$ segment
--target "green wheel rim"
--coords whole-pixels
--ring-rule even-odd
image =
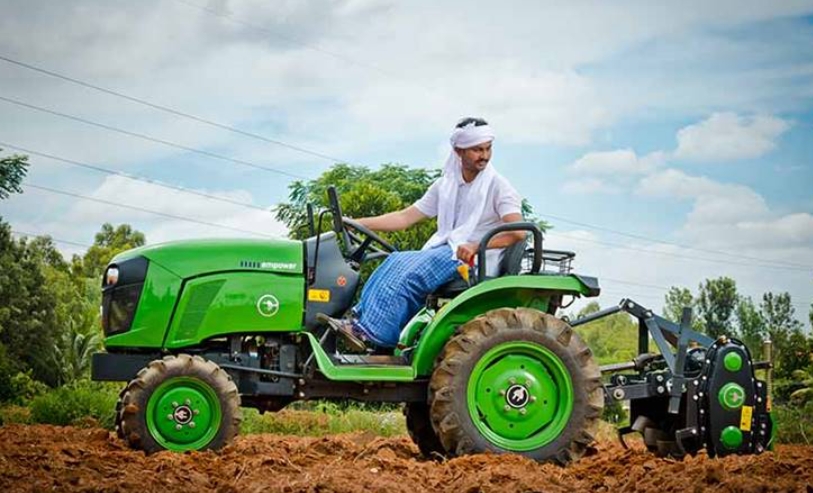
[[[150,397],[147,405],[146,418],[148,431],[157,442],[166,449],[174,451],[200,450],[210,443],[216,435],[221,425],[222,413],[219,399],[212,387],[199,379],[190,377],[173,377],[158,386]]]
[[[470,375],[467,387],[467,403],[470,416],[477,429],[491,443],[505,450],[520,452],[534,450],[544,446],[556,439],[565,428],[573,410],[574,392],[571,377],[562,360],[550,350],[538,344],[517,341],[501,344],[487,351],[474,367]]]

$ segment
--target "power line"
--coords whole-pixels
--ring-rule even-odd
[[[90,248],[92,245],[61,239],[56,238],[46,234],[37,234],[25,232],[17,230],[12,230],[11,233],[20,236],[33,237],[44,236],[49,238],[53,241],[57,243],[61,243],[79,247]]]
[[[304,176],[295,174],[250,162],[179,144],[147,135],[96,122],[83,118],[42,107],[27,103],[11,98],[0,96],[0,100],[12,104],[63,118],[110,131],[121,134],[160,144],[193,153],[228,162],[287,176],[298,179],[309,180]]]
[[[680,247],[686,249],[744,259],[752,261],[765,262],[793,267],[798,267],[811,270],[813,267],[809,265],[782,261],[774,261],[757,258],[718,250],[700,248],[653,238],[638,234],[626,232],[582,222],[550,214],[539,214],[539,215],[571,224],[582,226],[595,230],[607,232],[618,235],[651,242]]]
[[[117,91],[112,90],[30,64],[1,55],[0,60],[46,75],[60,79],[78,85],[114,96],[170,114],[188,119],[234,133],[266,142],[323,159],[335,162],[348,162],[341,159],[296,145],[250,132],[225,124],[198,116],[176,109]]]
[[[36,151],[15,145],[0,141],[0,146],[10,148],[19,151],[79,167],[110,175],[120,176],[131,180],[138,181],[189,194],[261,211],[269,213],[268,209],[249,203],[209,194],[179,186],[165,183],[149,178],[113,170],[99,166]]]
[[[777,265],[748,263],[722,259],[713,259],[670,252],[665,252],[642,248],[638,248],[625,245],[618,243],[581,238],[563,233],[556,233],[557,236],[573,240],[611,246],[621,249],[677,258],[696,261],[700,261],[719,264],[727,264],[755,268],[762,268],[784,270],[800,272],[810,272],[813,267],[803,268]]]
[[[53,193],[72,197],[90,201],[151,214],[192,223],[224,229],[260,236],[271,238],[276,238],[275,236],[262,233],[224,225],[166,213],[161,212],[130,205],[117,203],[80,194],[29,183],[25,183],[24,186]]]

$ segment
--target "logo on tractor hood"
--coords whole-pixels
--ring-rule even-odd
[[[260,315],[264,317],[272,317],[278,313],[280,306],[278,299],[274,296],[270,294],[266,294],[259,298],[257,302],[257,309]]]
[[[260,262],[260,268],[265,269],[281,270],[292,271],[297,271],[297,263],[279,262]]]

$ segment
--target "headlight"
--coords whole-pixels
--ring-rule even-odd
[[[115,266],[111,266],[106,270],[104,278],[104,287],[115,285],[118,281],[119,277],[119,269]]]

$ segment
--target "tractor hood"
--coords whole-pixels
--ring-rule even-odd
[[[122,262],[135,257],[143,257],[161,266],[182,278],[188,278],[215,272],[252,270],[285,274],[304,274],[302,242],[289,240],[222,239],[205,239],[170,242],[142,247],[120,253],[110,263]]]

